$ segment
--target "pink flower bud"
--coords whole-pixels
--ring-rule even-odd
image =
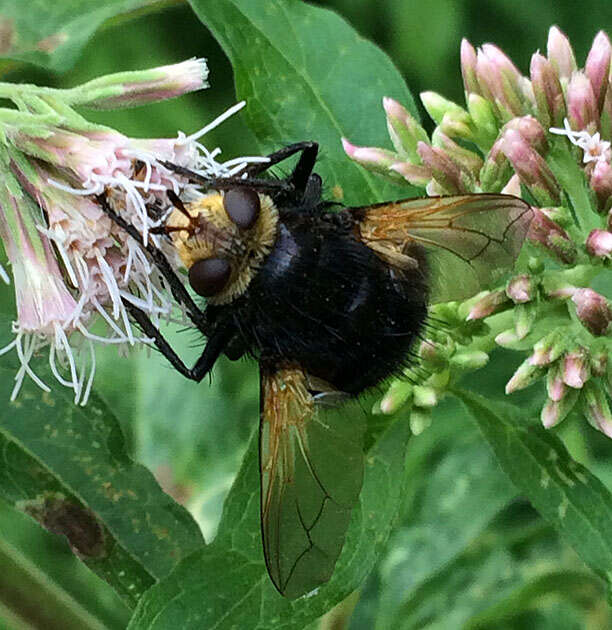
[[[579,347],[576,350],[566,353],[563,359],[562,370],[562,379],[565,384],[575,389],[580,389],[590,377],[590,365],[588,353],[585,348]]]
[[[612,47],[609,39],[606,33],[600,31],[596,36],[587,58],[585,65],[585,72],[591,84],[597,105],[598,114],[602,112],[604,101],[608,87],[612,52]]]
[[[533,297],[534,288],[532,278],[528,275],[524,274],[513,277],[508,283],[506,290],[508,297],[517,304],[520,303],[524,303],[530,301]]]
[[[529,386],[541,377],[543,372],[539,366],[532,365],[527,359],[520,365],[506,385],[504,393],[509,394],[515,391],[523,389]]]
[[[519,176],[515,173],[508,181],[506,185],[502,188],[501,193],[506,194],[513,195],[519,197],[521,196],[521,187],[520,180]]]
[[[484,96],[498,107],[502,120],[508,120],[513,117],[522,115],[526,113],[520,86],[521,75],[509,58],[498,48],[491,44],[484,44],[477,54],[476,70],[479,85]]]
[[[561,356],[567,346],[566,341],[562,333],[558,331],[553,331],[544,337],[533,346],[534,352],[527,360],[531,365],[538,366],[542,366],[547,365],[553,362]]]
[[[393,152],[373,147],[362,147],[351,144],[347,139],[341,138],[343,147],[348,157],[365,167],[372,170],[386,174],[390,166],[399,161],[399,156]]]
[[[610,258],[612,253],[612,233],[608,231],[596,229],[591,231],[586,241],[586,248],[589,254],[596,257]]]
[[[520,133],[514,129],[508,129],[503,133],[502,149],[516,171],[524,185],[528,187],[540,205],[559,205],[561,199],[559,186],[552,172],[542,157],[534,150]]]
[[[409,383],[402,381],[394,381],[380,403],[380,412],[384,414],[390,414],[394,413],[412,397],[413,393],[413,386]]]
[[[563,33],[554,25],[549,31],[547,50],[547,56],[561,79],[569,79],[576,68],[576,63],[574,53],[567,36]]]
[[[557,402],[561,400],[566,393],[567,387],[564,382],[559,364],[555,362],[549,369],[547,374],[546,383],[548,397],[553,401]]]
[[[411,114],[401,105],[396,101],[387,97],[383,97],[383,106],[386,113],[388,130],[394,146],[397,152],[403,157],[407,157],[409,162],[417,163],[421,162],[416,149],[418,141],[428,142],[428,137],[426,132]]]
[[[433,178],[447,194],[455,194],[468,192],[463,180],[461,170],[457,164],[442,150],[431,146],[423,142],[419,142],[417,146],[417,150],[425,166],[431,170]]]
[[[576,130],[585,131],[590,134],[595,133],[599,126],[599,114],[597,102],[591,82],[583,72],[577,71],[572,74],[567,91],[567,97],[568,119],[572,128]]]
[[[560,401],[547,400],[541,412],[541,420],[544,427],[548,429],[560,423],[568,415],[575,405],[579,396],[579,392],[575,390],[570,390]]]
[[[558,75],[551,62],[539,53],[535,53],[532,57],[531,62],[530,71],[533,90],[538,112],[538,116],[542,123],[546,127],[561,125],[566,114],[565,101],[564,96]]]
[[[542,245],[564,263],[569,264],[574,263],[577,253],[575,245],[567,233],[556,223],[547,217],[542,211],[537,208],[533,208],[533,218],[531,222],[528,234],[528,238],[531,242]]]
[[[601,385],[589,381],[584,388],[583,401],[583,407],[585,415],[591,425],[609,437],[612,437],[612,414],[608,402]]]
[[[606,159],[596,160],[590,176],[590,184],[597,198],[598,208],[600,211],[605,212],[609,210],[612,204],[612,166]]]
[[[473,94],[480,94],[480,88],[478,82],[476,71],[476,62],[477,58],[475,49],[474,48],[467,39],[463,38],[461,42],[460,53],[461,65],[461,69],[465,91],[466,95]]]
[[[478,176],[483,164],[482,159],[474,152],[461,146],[445,134],[437,127],[432,134],[432,145],[441,149],[463,170],[469,173],[474,179]]]
[[[399,162],[389,166],[389,171],[394,172],[402,176],[406,181],[415,186],[423,188],[426,186],[431,179],[432,173],[428,167],[407,162]]]
[[[575,291],[571,299],[576,306],[576,312],[578,317],[585,327],[595,336],[601,336],[606,334],[610,323],[612,320],[612,312],[605,297],[589,288],[583,288]]]
[[[205,60],[193,58],[180,63],[140,71],[124,72],[104,76],[67,91],[66,95],[70,102],[97,109],[115,109],[121,107],[132,107],[172,98],[207,87],[208,68]]]
[[[504,132],[509,129],[515,130],[524,138],[527,143],[541,155],[545,155],[548,149],[548,145],[546,137],[546,132],[538,120],[531,116],[525,116],[514,118],[504,126]]]
[[[475,302],[466,318],[468,321],[482,319],[502,310],[505,307],[510,306],[510,301],[509,301],[505,291],[501,290],[497,291],[488,292]]]

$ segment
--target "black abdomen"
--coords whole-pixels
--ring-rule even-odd
[[[399,272],[391,269],[374,252],[355,237],[350,224],[339,228],[340,222],[324,216],[303,215],[294,219],[280,222],[277,242],[245,294],[231,308],[244,343],[250,352],[265,364],[293,363],[302,366],[311,374],[329,382],[340,391],[357,394],[400,370],[405,364],[410,347],[426,316],[427,291],[424,271]]]

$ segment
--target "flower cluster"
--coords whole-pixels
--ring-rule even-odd
[[[115,344],[123,351],[150,340],[135,332],[128,316],[126,301],[142,309],[154,323],[179,317],[163,279],[138,242],[113,223],[98,204],[97,195],[104,195],[109,205],[142,233],[142,240],[163,248],[165,243],[150,231],[162,223],[170,205],[167,190],[193,198],[201,193],[185,179],[163,165],[167,161],[205,175],[226,176],[240,171],[248,162],[262,158],[241,158],[220,163],[215,159],[221,150],[209,152],[198,139],[244,105],[240,103],[195,134],[168,139],[132,139],[108,127],[90,123],[73,109],[74,105],[104,108],[141,104],[178,95],[206,87],[207,69],[204,60],[194,60],[146,71],[110,75],[69,90],[55,90],[28,85],[0,84],[0,95],[13,101],[17,108],[0,110],[0,234],[13,271],[18,316],[13,325],[14,339],[0,353],[16,350],[21,366],[15,378],[14,399],[26,375],[48,392],[49,386],[36,375],[29,362],[40,348],[49,348],[49,363],[56,380],[74,391],[75,401],[85,405],[90,392],[95,369],[94,343]]]
[[[452,366],[476,368],[484,364],[494,344],[529,353],[507,385],[507,394],[527,386],[540,378],[546,378],[547,399],[540,415],[545,427],[557,425],[577,404],[592,425],[612,438],[612,416],[607,395],[612,394],[612,366],[608,365],[612,311],[606,298],[590,285],[609,266],[612,255],[612,119],[611,42],[604,32],[597,33],[583,69],[578,68],[569,39],[555,26],[549,32],[546,57],[538,51],[532,56],[529,75],[525,77],[498,47],[487,43],[477,50],[466,40],[461,43],[461,67],[467,106],[463,107],[429,91],[421,94],[422,103],[436,125],[431,137],[404,107],[388,97],[383,102],[394,151],[371,147],[358,147],[343,138],[344,150],[353,160],[388,177],[406,181],[432,195],[490,192],[502,192],[521,196],[533,206],[534,216],[528,235],[529,243],[520,257],[516,275],[505,286],[481,294],[463,304],[448,304],[433,308],[436,319],[443,308],[443,319],[453,334],[449,340],[429,339],[419,350],[426,377],[417,390],[413,385],[395,383],[381,403],[381,411],[394,411],[398,402],[411,398],[421,416],[449,382]],[[479,330],[469,326],[478,322],[485,326]],[[429,389],[429,397],[423,396],[422,388]]]

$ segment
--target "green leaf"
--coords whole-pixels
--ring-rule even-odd
[[[107,583],[102,580],[76,558],[70,549],[66,540],[43,529],[29,517],[15,509],[0,499],[0,546],[10,550],[8,554],[24,573],[23,578],[37,583],[38,587],[20,587],[14,572],[0,570],[0,599],[2,604],[23,613],[27,611],[35,616],[40,613],[48,618],[55,618],[55,623],[61,626],[65,617],[55,611],[67,603],[76,611],[81,610],[101,621],[108,630],[121,630],[126,627],[132,612]]]
[[[388,537],[404,488],[405,451],[409,435],[407,422],[398,422],[389,428],[367,455],[364,484],[358,504],[354,510],[346,542],[331,580],[314,593],[292,602],[280,596],[273,587],[265,569],[260,535],[259,512],[259,485],[257,440],[253,439],[242,468],[227,499],[218,535],[213,543],[182,562],[170,576],[148,591],[142,599],[130,625],[130,629],[169,628],[180,614],[183,630],[206,628],[225,629],[247,627],[267,630],[301,628],[321,615],[356,589],[371,570]]]
[[[612,496],[605,486],[585,468],[572,459],[559,439],[552,433],[545,431],[536,419],[526,420],[523,410],[510,405],[492,401],[461,389],[456,394],[471,414],[496,456],[502,468],[520,491],[526,495],[537,510],[556,527],[566,540],[589,566],[610,582],[612,574],[612,539],[609,534],[612,515]]]
[[[187,512],[163,493],[151,474],[127,456],[120,427],[102,402],[94,394],[85,408],[76,407],[67,390],[59,387],[51,394],[43,394],[30,383],[25,383],[17,401],[4,406],[0,420],[0,496],[53,531],[65,535],[73,547],[92,569],[111,584],[127,602],[133,605],[138,596],[156,580],[165,577],[180,560],[203,544],[199,529]],[[14,371],[2,366],[0,370],[0,400],[8,401],[11,393]],[[42,379],[52,382],[52,375],[36,367]]]
[[[295,0],[192,0],[191,4],[202,21],[213,33],[232,62],[238,98],[248,100],[244,118],[259,142],[259,150],[266,152],[297,141],[314,140],[321,145],[321,158],[316,169],[322,176],[326,190],[333,200],[355,205],[392,198],[415,196],[417,190],[409,186],[394,186],[376,177],[350,161],[344,153],[340,141],[343,135],[359,145],[382,146],[389,145],[382,102],[382,96],[392,97],[406,105],[416,116],[413,100],[400,74],[386,55],[371,43],[362,38],[342,19],[332,12]]]
[[[500,468],[489,449],[468,425],[464,436],[457,435],[442,458],[430,457],[430,467],[419,471],[413,483],[421,485],[421,489],[401,528],[393,534],[380,569],[382,588],[377,628],[398,627],[402,606],[413,597],[418,588],[441,571],[477,538],[503,506],[515,496],[516,491]],[[452,422],[460,422],[465,415],[455,402],[448,410],[456,412]],[[445,418],[436,414],[435,424],[444,423]]]
[[[103,22],[112,17],[159,3],[152,0],[111,0],[101,3],[94,0],[62,0],[37,2],[35,6],[28,2],[15,2],[11,0],[0,0],[0,29],[2,34],[0,52],[4,58],[32,63],[56,71],[65,71],[73,65],[85,44]]]

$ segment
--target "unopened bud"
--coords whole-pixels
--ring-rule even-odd
[[[175,97],[208,87],[207,79],[209,72],[205,60],[193,58],[180,63],[139,71],[132,71],[116,73],[97,78],[77,87],[63,91],[63,100],[73,105],[79,105],[97,109],[112,109],[137,106]]]
[[[421,101],[430,117],[439,125],[442,123],[443,118],[447,115],[461,119],[465,119],[468,115],[464,109],[455,103],[432,91],[428,91],[420,94]]]
[[[511,300],[516,303],[522,303],[530,301],[533,297],[534,287],[532,278],[528,275],[523,274],[512,277],[509,281],[506,288],[506,293]]]
[[[602,112],[604,101],[608,87],[612,52],[612,47],[609,39],[606,33],[600,31],[594,39],[593,44],[588,54],[585,65],[585,72],[591,84],[597,105],[598,113]]]
[[[475,127],[475,143],[482,149],[486,151],[492,146],[498,136],[499,126],[494,107],[491,103],[482,96],[478,94],[472,93],[467,98],[468,111]]]
[[[470,142],[478,143],[478,134],[473,122],[469,114],[463,111],[462,113],[449,113],[445,114],[439,126],[441,131],[450,137],[457,138]]]
[[[429,387],[425,386],[415,386],[413,389],[413,398],[415,406],[420,407],[432,407],[437,404],[438,400],[435,390]]]
[[[389,167],[401,160],[396,153],[373,147],[362,147],[351,144],[347,139],[343,138],[341,140],[346,154],[353,160],[366,168],[388,175]]]
[[[499,111],[502,120],[509,120],[513,117],[526,113],[521,87],[521,75],[510,59],[498,48],[491,44],[484,44],[477,54],[476,70],[478,80],[483,96],[496,105]]]
[[[551,363],[561,356],[567,347],[565,337],[562,331],[555,330],[544,337],[533,346],[533,354],[528,358],[528,362],[532,365],[537,366],[543,366]]]
[[[460,53],[462,78],[463,77],[464,88],[466,95],[475,94],[480,94],[480,89],[476,73],[476,52],[474,48],[467,39],[463,38],[461,42]]]
[[[380,412],[385,415],[394,413],[404,405],[407,401],[411,399],[413,392],[413,386],[409,383],[402,381],[394,381],[380,403]]]
[[[503,140],[501,138],[495,141],[487,155],[479,176],[480,183],[483,190],[489,192],[500,192],[508,182],[513,174],[512,166],[502,149]],[[519,183],[519,191],[520,189],[520,181]]]
[[[511,328],[501,332],[495,338],[495,343],[500,346],[505,348],[512,349],[520,349],[519,346],[521,340],[519,339],[515,328]]]
[[[507,129],[503,135],[502,149],[519,176],[523,184],[527,186],[540,205],[552,206],[559,205],[561,198],[559,186],[552,172],[541,155],[534,150],[520,133],[514,129]]]
[[[541,155],[545,155],[548,149],[548,145],[545,130],[537,119],[531,116],[521,116],[513,119],[504,125],[504,131],[508,129],[512,129],[518,132],[532,148],[536,150]]]
[[[590,176],[590,181],[591,187],[595,193],[597,200],[597,205],[600,212],[607,212],[611,209],[612,203],[612,166],[606,159],[596,160]]]
[[[548,429],[560,423],[570,413],[578,399],[580,393],[576,390],[570,390],[561,400],[555,401],[548,399],[542,409],[541,416],[541,420],[544,427]]]
[[[563,382],[570,387],[577,389],[581,389],[590,377],[590,365],[588,353],[585,348],[580,347],[564,355],[562,366],[562,374]]]
[[[409,423],[411,431],[415,436],[420,434],[431,425],[432,419],[431,408],[420,408],[416,407],[411,410]]]
[[[474,303],[466,318],[468,320],[475,320],[484,318],[497,312],[510,305],[506,292],[501,290],[486,293]]]
[[[605,394],[601,386],[593,382],[588,382],[585,387],[583,394],[583,409],[586,417],[591,425],[609,437],[612,437],[612,414]]]
[[[388,170],[397,174],[404,178],[409,183],[418,187],[423,188],[428,184],[431,179],[432,175],[431,171],[428,167],[407,162],[398,162],[390,166]]]
[[[546,128],[553,126],[561,126],[566,115],[565,99],[558,75],[551,62],[539,53],[532,55],[530,70],[532,85],[538,113],[538,117]]]
[[[576,314],[584,326],[595,336],[601,336],[607,333],[609,325],[612,320],[612,312],[605,297],[590,288],[582,288],[575,291],[571,299],[576,306]]]
[[[522,196],[521,195],[521,187],[520,180],[519,176],[515,173],[508,181],[506,185],[502,188],[501,193],[511,195],[518,197]]]
[[[422,363],[433,370],[437,370],[445,367],[448,363],[447,351],[446,347],[429,339],[424,339],[420,344],[418,353]]]
[[[552,365],[548,370],[546,380],[546,385],[548,397],[553,401],[558,402],[563,398],[567,390],[566,384],[564,383],[560,364],[557,362]]]
[[[564,229],[545,215],[542,211],[537,208],[533,208],[533,218],[530,225],[527,238],[533,243],[542,245],[564,263],[571,264],[575,261],[577,254],[576,246]]]
[[[530,333],[537,318],[538,310],[538,303],[532,302],[521,304],[517,304],[514,310],[515,329],[518,339],[523,339]]]
[[[417,150],[425,166],[431,170],[433,178],[447,194],[467,193],[469,189],[465,186],[460,167],[442,150],[431,146],[423,142],[418,142]]]
[[[509,394],[515,391],[526,388],[537,380],[543,375],[543,371],[539,366],[531,364],[529,360],[525,360],[517,369],[506,385],[504,393]]]
[[[577,67],[573,50],[566,35],[559,30],[555,25],[549,31],[547,50],[547,55],[549,60],[552,64],[560,78],[568,80]]]
[[[487,353],[480,351],[465,351],[461,352],[458,352],[453,355],[450,360],[450,365],[462,371],[470,371],[479,369],[487,364],[489,360],[489,357]]]
[[[391,98],[385,97],[383,103],[387,118],[387,125],[390,136],[396,151],[410,162],[420,164],[420,158],[417,152],[416,148],[419,141],[428,142],[428,137],[426,132],[413,116],[400,104]]]
[[[595,229],[591,231],[586,241],[586,249],[591,256],[610,259],[612,252],[612,233],[606,230]]]
[[[437,127],[432,134],[432,145],[443,150],[462,170],[468,173],[474,178],[478,176],[483,164],[482,158],[472,151],[461,146],[445,134]]]
[[[585,74],[581,72],[575,72],[571,78],[567,90],[568,118],[571,128],[577,130],[585,131],[591,134],[595,133],[599,126],[599,116],[598,107],[591,83]]]

